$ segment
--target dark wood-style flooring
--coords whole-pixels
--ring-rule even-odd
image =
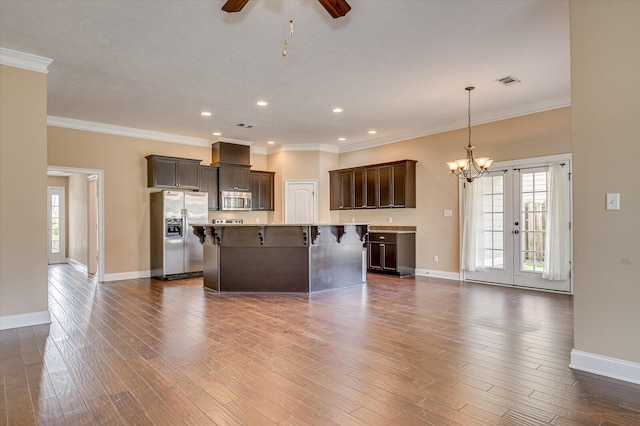
[[[312,295],[219,295],[203,289],[201,279],[166,282],[144,279],[101,284],[70,266],[57,264],[49,269],[51,325],[7,330],[0,332],[0,425],[57,424],[262,425],[300,425],[304,424],[435,425],[640,425],[640,386],[573,371],[567,367],[573,342],[572,301],[570,296],[424,278],[401,279],[369,274],[368,285]]]

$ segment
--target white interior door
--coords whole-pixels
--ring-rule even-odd
[[[549,195],[549,183],[548,163],[540,164],[525,164],[520,167],[501,167],[495,164],[492,171],[480,179],[483,191],[484,255],[484,269],[480,271],[463,271],[464,279],[509,285],[567,292],[571,292],[571,279],[560,281],[542,279],[544,267],[546,222],[546,208]],[[565,164],[569,167],[568,159]]]
[[[65,187],[48,186],[47,211],[47,218],[48,224],[47,228],[48,234],[48,261],[50,264],[57,263],[63,263],[66,261],[65,230]]]
[[[290,223],[307,224],[316,223],[317,219],[317,203],[316,199],[317,189],[317,182],[313,181],[286,181],[285,202],[285,223]]]

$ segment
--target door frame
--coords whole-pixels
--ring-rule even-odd
[[[567,161],[569,166],[568,171],[571,182],[573,162],[571,153],[562,153],[553,155],[495,162],[491,166],[491,171],[497,171],[501,169],[528,168],[547,166],[549,163]],[[565,294],[573,294],[574,289],[573,282],[573,268],[571,268],[569,288],[569,292],[535,287],[517,286],[508,284],[496,283],[487,281],[465,280],[465,272],[462,268],[460,263],[459,274],[461,281],[477,282],[485,284],[527,289]],[[459,204],[460,208],[459,221],[459,259],[462,259],[462,244],[463,216],[462,212],[464,189],[463,185],[464,181],[460,179],[459,186]],[[573,216],[574,212],[573,205],[573,191],[570,189],[570,224],[573,224]],[[573,266],[573,230],[570,234],[570,243],[571,263]],[[515,252],[515,246],[513,251]]]
[[[47,185],[47,228],[48,264],[54,264],[65,263],[67,259],[66,256],[66,217],[67,219],[66,204],[67,192],[65,186]],[[61,193],[61,196],[59,204],[59,235],[60,247],[59,245],[60,252],[57,261],[53,262],[50,261],[52,256],[51,247],[52,249],[51,220],[51,190]]]
[[[318,209],[317,192],[318,182],[315,180],[306,180],[302,179],[300,180],[285,180],[284,203],[284,224],[289,223],[288,220],[289,212],[288,214],[289,200],[289,195],[288,197],[290,187],[294,184],[313,184],[313,219],[312,223],[317,223],[318,217]]]
[[[103,282],[105,273],[105,263],[104,214],[104,170],[100,169],[77,168],[73,167],[55,166],[48,166],[47,171],[53,171],[93,175],[97,175],[98,199],[98,272],[97,278],[99,282]]]

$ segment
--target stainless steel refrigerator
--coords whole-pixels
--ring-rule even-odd
[[[190,226],[191,223],[208,223],[208,194],[204,192],[161,191],[150,194],[151,215],[150,219],[151,227],[150,233],[151,245],[151,276],[167,279],[173,279],[201,275],[203,270],[203,248],[198,238],[193,234],[193,230]]]

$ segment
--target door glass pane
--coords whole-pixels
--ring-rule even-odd
[[[60,253],[60,232],[59,234],[60,227],[59,218],[60,214],[59,199],[59,195],[55,194],[51,194],[51,213],[50,211],[51,220],[50,226],[51,252],[52,254],[56,254]]]
[[[488,268],[504,269],[504,265],[503,256],[504,234],[503,230],[504,226],[503,222],[504,218],[504,175],[497,176],[486,176],[482,178],[483,198],[483,207],[484,241],[485,246],[484,257],[484,266]]]
[[[544,265],[544,250],[546,226],[546,215],[548,180],[548,173],[544,171],[521,172],[520,215],[521,222],[520,227],[520,270],[524,271],[542,273]]]

